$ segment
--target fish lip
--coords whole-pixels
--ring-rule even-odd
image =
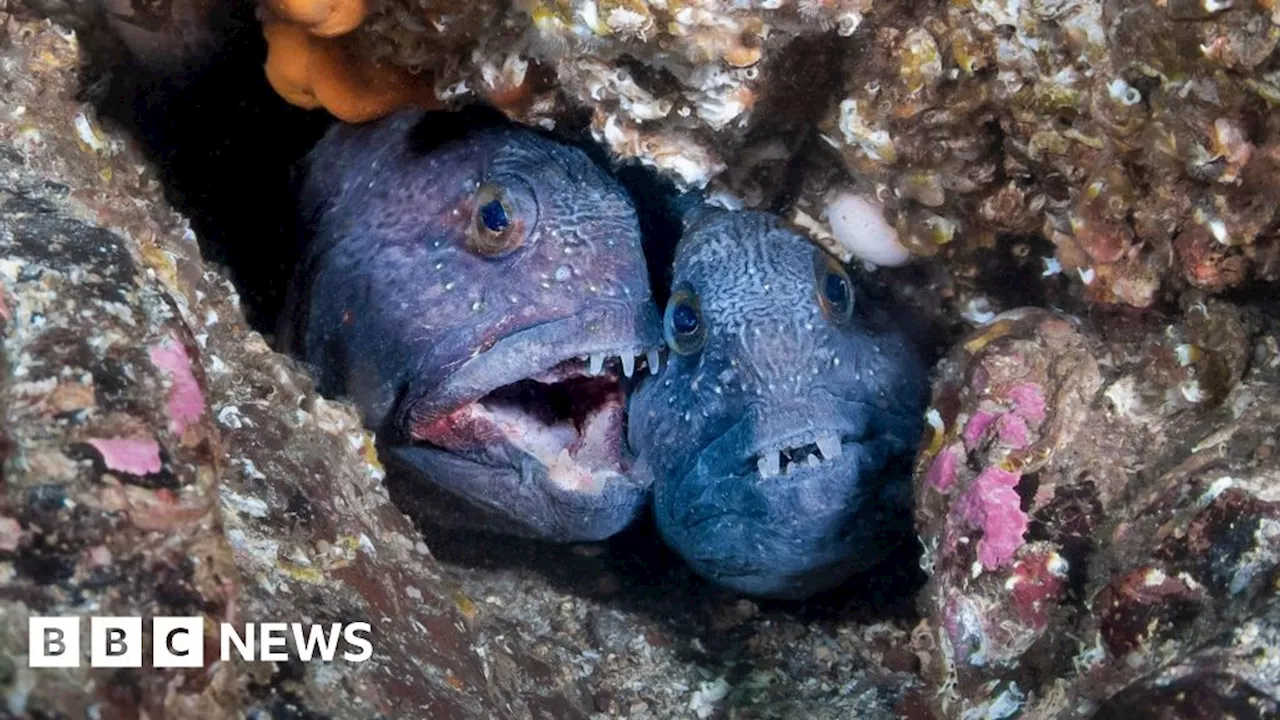
[[[503,502],[483,493],[464,492],[457,489],[445,490],[465,501],[478,506],[488,515],[502,523],[502,532],[519,536],[559,542],[597,542],[612,536],[630,524],[646,502],[648,488],[652,483],[652,473],[646,465],[638,464],[627,473],[613,476],[599,494],[585,494],[566,489],[551,481],[547,469],[536,462],[530,468],[530,480],[546,492],[547,503],[543,507],[545,512],[532,514],[517,511]],[[460,455],[425,443],[408,444],[388,447],[389,462],[404,468],[420,468],[421,454],[448,456],[451,462],[471,466],[478,471],[498,475],[505,473],[518,477],[523,473],[531,458],[518,462],[498,462]],[[513,480],[512,484],[519,486],[521,482]],[[601,503],[605,497],[611,500]]]
[[[779,597],[805,595],[839,583],[860,567],[859,552],[849,524],[875,502],[875,486],[865,474],[867,454],[846,448],[842,455],[811,469],[801,464],[793,474],[761,479],[754,462],[730,460],[711,467],[703,462],[683,472],[672,482],[654,484],[654,510],[661,535],[698,573],[732,589],[752,595]],[[820,579],[829,574],[830,584]]]
[[[854,446],[874,443],[893,433],[886,431],[885,425],[910,424],[910,416],[858,401],[840,400],[838,404],[843,412],[837,416],[824,418],[813,426],[800,430],[780,428],[775,432],[756,436],[761,427],[755,418],[747,416],[705,446],[695,457],[695,463],[713,476],[734,477],[760,482],[789,481],[808,475],[813,471],[825,471],[840,467],[853,454],[845,451]],[[762,477],[756,463],[763,452],[800,448],[814,443],[818,437],[825,434],[836,435],[843,453],[837,458],[822,458],[818,465],[798,464],[789,474],[781,473],[776,476]],[[800,417],[811,415],[811,411],[795,414]],[[776,414],[787,414],[785,409],[777,409]]]
[[[486,349],[472,356],[450,371],[445,380],[406,406],[402,415],[408,427],[440,418],[501,388],[545,373],[564,362],[595,353],[607,353],[611,358],[630,351],[633,356],[644,356],[648,351],[661,346],[662,338],[655,308],[615,302],[594,306],[567,317],[540,322],[502,337]],[[646,296],[646,305],[653,305]]]

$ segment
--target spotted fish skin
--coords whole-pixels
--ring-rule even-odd
[[[660,322],[651,298],[635,208],[615,180],[580,150],[523,127],[497,121],[477,123],[441,138],[445,115],[405,111],[370,124],[335,126],[309,155],[300,194],[301,221],[309,236],[306,257],[295,291],[293,349],[315,368],[323,393],[353,399],[378,434],[385,461],[475,511],[463,524],[552,541],[596,540],[618,532],[644,508],[650,479],[646,469],[635,465],[622,435],[624,378],[618,373],[661,344]],[[593,355],[601,367],[587,367]]]
[[[903,331],[854,284],[837,261],[766,213],[703,209],[693,214],[676,252],[671,299],[664,318],[671,356],[661,373],[638,388],[629,405],[629,439],[636,452],[654,470],[654,511],[661,536],[700,574],[718,584],[752,595],[796,598],[829,588],[882,559],[909,527],[909,458],[918,443],[928,391],[926,367]]]

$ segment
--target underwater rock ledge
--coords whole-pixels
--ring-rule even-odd
[[[1001,235],[1039,234],[1052,243],[1052,256],[1030,274],[1064,272],[1077,295],[1094,303],[1149,308],[1188,287],[1214,292],[1280,278],[1280,60],[1280,5],[1271,0],[1178,0],[1011,2],[980,0],[808,0],[747,3],[718,0],[581,0],[573,1],[328,0],[308,3],[262,3],[271,49],[267,71],[284,96],[348,119],[382,114],[395,104],[488,101],[522,122],[546,126],[577,123],[584,114],[591,134],[619,159],[637,159],[686,186],[703,187],[751,207],[769,207],[783,198],[793,221],[848,260],[857,244],[831,206],[847,191],[873,200],[900,242],[916,258],[940,256],[951,268]],[[280,6],[359,7],[364,21],[320,38]],[[330,57],[337,46],[347,58],[342,68],[314,61],[305,100],[277,80],[299,57]],[[369,79],[364,93],[331,92],[353,73]]]

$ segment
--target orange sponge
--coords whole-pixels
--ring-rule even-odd
[[[282,19],[305,28],[310,34],[322,37],[333,37],[346,34],[359,26],[368,13],[367,0],[266,0],[265,5],[273,13]]]
[[[416,76],[399,67],[377,64],[352,51],[349,39],[317,37],[301,26],[282,22],[269,21],[263,26],[268,45],[266,68],[267,79],[277,93],[292,104],[309,109],[322,107],[341,120],[352,123],[369,121],[385,115],[399,107],[418,106],[434,109],[440,107],[427,76]]]

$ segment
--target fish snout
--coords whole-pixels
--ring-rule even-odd
[[[402,409],[406,424],[413,424],[454,408],[459,403],[473,400],[497,387],[540,375],[569,360],[580,359],[586,362],[589,375],[600,375],[606,365],[618,364],[625,375],[630,376],[642,360],[656,373],[659,361],[657,349],[662,341],[655,310],[643,303],[603,301],[581,308],[571,315],[543,321],[503,334],[488,341],[485,348],[452,369],[447,377]]]
[[[753,407],[738,424],[706,447],[686,473],[655,484],[654,508],[658,526],[665,540],[700,574],[716,583],[754,596],[799,597],[830,587],[878,560],[897,537],[897,504],[887,502],[888,491],[903,479],[884,472],[893,448],[876,431],[867,413],[835,403],[820,405],[798,404]]]
[[[665,541],[682,556],[696,572],[716,583],[746,594],[773,597],[801,597],[832,587],[877,561],[891,544],[890,508],[879,501],[883,490],[870,480],[881,460],[873,446],[860,444],[840,445],[839,455],[823,460],[819,438],[830,452],[830,440],[818,435],[813,442],[778,450],[772,445],[754,460],[761,465],[776,461],[780,467],[733,475],[711,472],[703,462],[676,482],[655,484],[654,509],[658,527]],[[803,435],[794,435],[783,445],[808,439]]]

